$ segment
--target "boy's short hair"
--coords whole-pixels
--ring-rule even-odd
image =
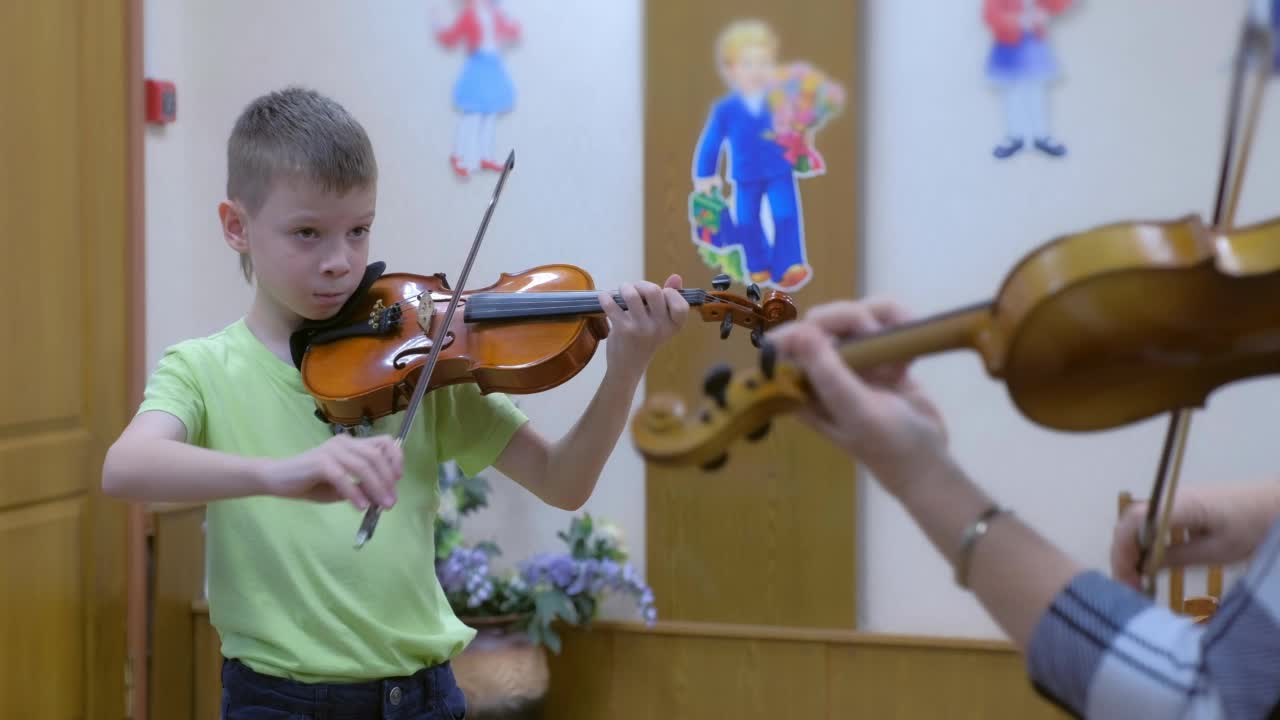
[[[281,176],[303,177],[327,191],[341,193],[377,182],[377,167],[371,143],[363,127],[338,103],[312,90],[298,87],[289,87],[256,98],[241,112],[228,139],[227,155],[228,167],[227,198],[240,202],[251,216],[263,207],[273,182]],[[252,279],[252,262],[247,253],[239,258],[247,282]]]
[[[776,55],[779,45],[778,38],[769,25],[760,20],[753,19],[737,20],[727,26],[722,32],[717,43],[717,57],[721,65],[729,65],[735,62],[740,52],[747,47],[765,47]]]

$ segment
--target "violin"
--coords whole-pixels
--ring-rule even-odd
[[[371,263],[353,295],[331,319],[304,323],[290,338],[291,355],[317,405],[316,416],[338,431],[369,432],[374,420],[404,411],[396,442],[403,445],[425,392],[457,383],[474,383],[484,393],[532,394],[553,388],[573,378],[591,359],[609,327],[589,273],[569,264],[544,265],[513,274],[502,273],[494,284],[472,291],[464,287],[501,191],[514,165],[514,151],[510,152],[454,290],[444,274],[383,273],[385,263]],[[751,329],[751,341],[759,346],[766,330],[797,317],[793,299],[776,290],[763,297],[758,286],[749,285],[746,298],[727,292],[732,278],[722,274],[713,279],[713,290],[685,289],[678,291],[706,321],[719,323],[721,339],[727,338],[735,325]],[[355,548],[360,549],[373,535],[382,509],[376,505],[369,508],[356,535]],[[611,297],[625,311],[628,302],[617,292]],[[461,324],[451,322],[459,305],[464,306]]]
[[[1213,221],[1208,226],[1193,214],[1166,221],[1117,222],[1058,237],[1022,257],[1007,274],[993,299],[839,343],[840,356],[854,371],[959,349],[975,352],[989,377],[1003,382],[1016,409],[1035,424],[1060,431],[1084,432],[1114,429],[1169,412],[1170,419],[1141,536],[1139,569],[1147,596],[1155,596],[1155,574],[1169,536],[1168,526],[1192,410],[1205,408],[1211,393],[1227,384],[1280,371],[1280,217],[1233,230],[1234,215],[1271,62],[1273,41],[1264,17],[1247,16],[1236,56],[1225,141]],[[703,390],[710,400],[691,413],[677,396],[656,393],[631,419],[632,442],[647,461],[665,465],[697,465],[712,471],[726,463],[728,447],[740,438],[757,441],[765,435],[773,418],[809,404],[822,388],[814,387],[799,368],[781,359],[766,340],[756,365],[736,371],[722,365],[706,373]],[[1241,149],[1236,148],[1245,68],[1257,73]]]
[[[446,305],[457,296],[464,322],[451,324],[444,334],[436,367],[427,380],[427,391],[458,383],[475,383],[484,393],[531,394],[554,388],[578,374],[592,358],[599,342],[607,337],[608,325],[588,271],[569,264],[548,264],[513,274],[502,273],[495,284],[455,294],[443,273],[428,276],[395,272],[378,277],[352,308],[353,321],[311,341],[300,363],[303,382],[324,421],[345,426],[362,425],[406,409],[422,376],[426,359],[444,322]],[[797,316],[793,298],[774,290],[762,296],[758,286],[748,286],[746,298],[727,292],[731,279],[723,274],[712,281],[713,290],[685,289],[678,291],[704,321],[718,324],[723,339],[735,325],[750,330],[753,343],[760,343],[765,331]],[[615,291],[612,298],[625,310],[627,302]]]
[[[839,352],[848,367],[857,370],[960,349],[975,351],[989,377],[1003,382],[1015,407],[1033,422],[1055,430],[1081,432],[1120,427],[1180,408],[1201,407],[1216,388],[1236,380],[1280,371],[1280,218],[1231,232],[1213,232],[1193,215],[1174,221],[1116,223],[1059,238],[1025,256],[1006,277],[994,300],[967,306],[840,343]],[[697,413],[686,413],[678,397],[657,394],[633,418],[632,432],[636,447],[647,460],[660,464],[719,467],[736,438],[760,436],[772,417],[804,406],[816,391],[799,368],[779,358],[767,339],[756,366],[734,372],[720,365],[707,374],[703,388],[711,400]]]

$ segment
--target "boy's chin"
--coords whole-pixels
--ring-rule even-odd
[[[333,305],[325,304],[311,304],[304,307],[294,308],[294,312],[300,317],[307,321],[317,322],[321,322],[333,319],[337,316],[342,307],[342,304]]]

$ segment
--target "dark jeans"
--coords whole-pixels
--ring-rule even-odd
[[[466,714],[465,696],[457,685],[449,663],[427,668],[409,676],[354,683],[305,683],[258,673],[235,659],[224,659],[222,670],[222,720],[462,720]]]

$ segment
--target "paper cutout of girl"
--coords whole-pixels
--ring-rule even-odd
[[[452,23],[440,23],[438,16],[432,16],[436,38],[443,46],[451,48],[463,42],[468,55],[453,91],[453,103],[462,116],[456,132],[454,150],[450,157],[452,168],[459,177],[466,177],[478,169],[500,171],[503,166],[495,153],[496,116],[510,111],[514,107],[515,91],[500,54],[501,48],[520,40],[520,26],[505,14],[496,0],[461,0],[464,8]]]
[[[1274,54],[1273,67],[1273,71],[1280,74],[1280,0],[1271,0],[1271,13],[1272,39]]]
[[[1004,96],[1005,109],[1006,139],[993,150],[995,157],[1002,159],[1015,155],[1029,142],[1046,154],[1055,157],[1065,155],[1066,148],[1050,136],[1047,117],[1047,87],[1059,74],[1058,62],[1046,39],[1049,17],[1060,15],[1070,7],[1072,0],[984,0],[983,19],[993,35],[994,43],[986,65],[986,76],[1000,88]]]
[[[694,191],[689,201],[692,238],[706,264],[739,280],[793,292],[811,281],[813,271],[806,259],[798,179],[824,174],[826,162],[813,146],[813,134],[844,106],[844,90],[806,63],[793,63],[780,71],[777,66],[778,39],[769,26],[758,20],[740,20],[729,25],[719,36],[716,55],[721,75],[730,92],[713,104],[694,152],[692,172]],[[733,186],[732,213],[723,197],[719,163],[722,151],[727,151],[725,175]],[[766,204],[772,228],[769,233],[762,215]]]

